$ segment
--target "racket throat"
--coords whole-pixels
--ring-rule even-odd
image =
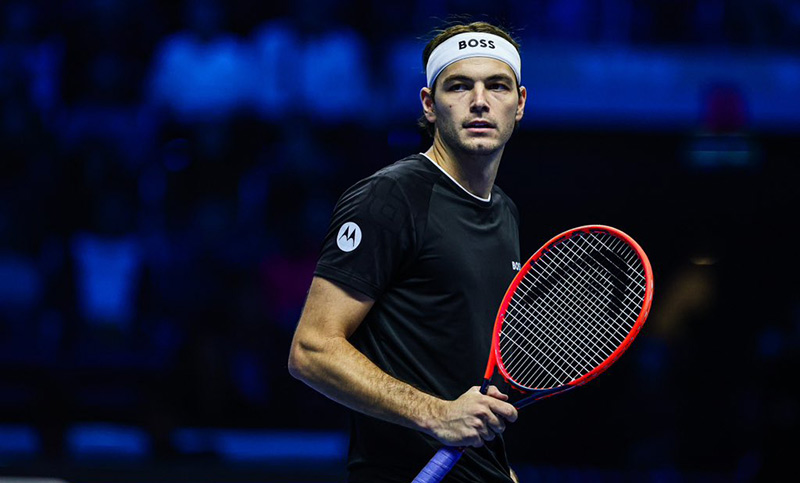
[[[485,378],[481,386],[480,391],[482,394],[486,394],[491,383],[490,379]]]
[[[530,405],[540,400],[548,398],[554,395],[569,391],[570,390],[578,386],[567,386],[565,387],[561,387],[545,390],[538,391],[534,394],[530,396],[517,401],[513,404],[516,409],[520,409]]]

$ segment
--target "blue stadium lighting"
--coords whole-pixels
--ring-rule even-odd
[[[97,457],[108,458],[137,459],[149,456],[151,449],[151,441],[144,430],[135,427],[106,423],[85,423],[73,425],[66,433],[66,441],[71,455],[80,459]]]

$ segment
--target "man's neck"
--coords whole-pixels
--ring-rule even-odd
[[[496,177],[503,151],[503,148],[494,153],[483,155],[456,155],[435,138],[432,146],[424,153],[445,171],[465,189],[474,195],[484,199],[489,198]]]

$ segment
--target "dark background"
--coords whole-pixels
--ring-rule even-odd
[[[652,315],[628,353],[608,373],[584,388],[531,407],[506,433],[513,465],[524,481],[779,481],[797,453],[798,407],[795,384],[800,340],[800,288],[796,250],[800,140],[800,1],[519,0],[402,2],[306,0],[277,4],[253,1],[11,0],[0,5],[0,473],[75,481],[342,481],[347,413],[292,378],[285,371],[288,348],[335,200],[349,185],[400,157],[427,149],[429,142],[414,127],[424,80],[420,54],[431,30],[455,13],[512,27],[523,48],[523,83],[530,89],[526,117],[507,147],[497,183],[518,203],[522,219],[522,252],[528,255],[559,231],[590,222],[613,225],[633,235],[649,254],[657,280]]]

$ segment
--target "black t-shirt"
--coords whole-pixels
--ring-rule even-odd
[[[480,200],[463,189],[433,162],[422,154],[413,155],[385,168],[348,189],[337,204],[315,274],[375,299],[375,305],[349,340],[384,372],[427,392],[451,401],[482,380],[491,344],[491,334],[496,311],[520,261],[517,210],[512,201],[495,185],[489,201]],[[351,481],[410,481],[442,445],[424,434],[353,411],[348,466]],[[504,441],[501,436],[479,449],[469,448],[446,481],[490,482],[510,481]]]

